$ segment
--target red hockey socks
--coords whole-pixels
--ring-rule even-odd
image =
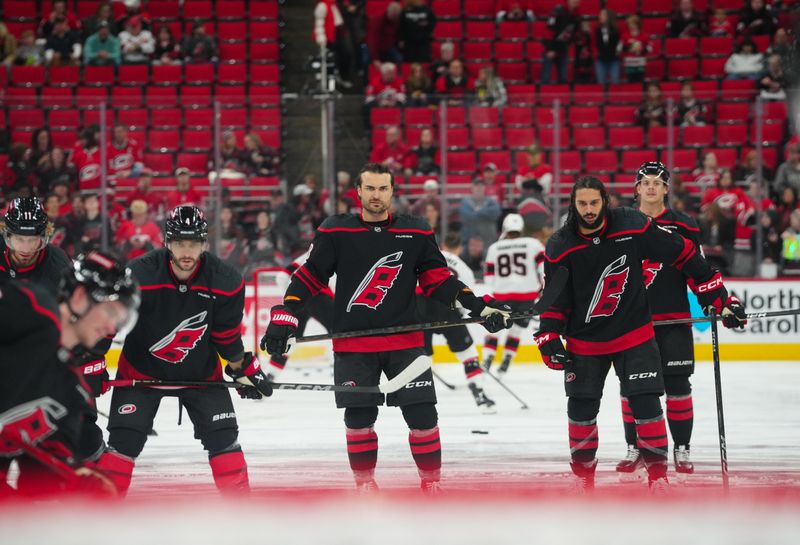
[[[377,462],[378,448],[378,437],[373,427],[355,429],[351,428],[346,428],[347,449],[351,469],[355,472],[372,472],[376,466]]]
[[[418,429],[409,429],[409,442],[412,455],[417,466],[421,477],[425,479],[438,480],[439,474],[441,467],[441,447],[439,429],[437,425],[436,427],[422,430]]]
[[[498,346],[498,337],[491,335],[485,337],[483,349],[483,365],[487,367],[490,366],[494,359]]]
[[[596,419],[585,421],[575,421],[569,418],[568,427],[569,443],[572,461],[587,464],[592,462],[595,458],[599,441],[598,429]]]
[[[506,340],[504,348],[503,359],[513,359],[518,349],[520,341],[519,337],[514,337],[509,335]]]
[[[668,446],[668,438],[666,428],[666,424],[662,413],[654,418],[645,420],[637,419],[635,424],[638,437],[637,442],[637,447],[641,453],[649,472],[652,466],[658,464],[663,464],[666,469]]]
[[[682,445],[688,448],[690,443],[693,426],[693,402],[692,395],[673,396],[667,395],[666,402],[666,408],[667,418],[674,445],[677,446]]]
[[[626,444],[631,445],[636,445],[637,443],[635,420],[627,398],[625,397],[621,397],[621,404],[623,425]]]
[[[211,467],[214,480],[217,487],[220,492],[227,495],[235,495],[249,492],[249,481],[246,462],[243,454],[240,450],[233,452],[227,452],[215,455],[209,457],[209,463]]]
[[[466,378],[468,383],[472,383],[476,381],[482,375],[483,371],[477,358],[474,358],[463,362],[463,366]]]
[[[97,461],[96,468],[112,481],[116,487],[120,497],[125,497],[131,483],[132,474],[135,464],[135,460],[114,451],[105,451]]]

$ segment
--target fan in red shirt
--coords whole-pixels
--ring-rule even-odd
[[[379,74],[371,80],[365,91],[365,104],[369,106],[386,107],[393,107],[405,104],[406,101],[405,86],[402,80],[398,78],[397,67],[394,63],[387,62],[381,65]]]
[[[542,149],[535,143],[527,151],[527,164],[520,167],[515,182],[518,189],[522,190],[526,188],[526,184],[536,183],[540,187],[543,194],[549,194],[553,176],[553,170],[551,166],[544,162],[544,157]]]
[[[390,169],[394,175],[400,175],[404,169],[411,169],[414,165],[414,156],[410,148],[402,142],[400,130],[397,126],[391,126],[386,130],[385,139],[385,143],[375,146],[372,151],[370,158],[370,162],[381,163]]]
[[[171,191],[166,195],[165,200],[167,209],[171,210],[180,205],[188,205],[202,207],[203,203],[202,195],[197,191],[191,188],[190,175],[189,168],[181,167],[175,171],[176,179],[176,190]]]
[[[94,125],[83,130],[70,155],[69,161],[69,165],[74,167],[78,174],[79,189],[82,191],[87,190],[98,190],[101,186],[101,175],[100,148],[98,142],[98,128]]]
[[[454,59],[449,62],[447,73],[440,77],[435,84],[435,93],[441,95],[448,95],[448,102],[452,104],[458,104],[463,103],[464,99],[474,92],[474,80],[466,74],[462,61],[458,59]]]
[[[128,129],[122,125],[118,124],[114,126],[112,139],[107,146],[108,173],[109,177],[118,178],[125,178],[134,177],[138,175],[142,167],[141,149],[136,140],[128,138]]]
[[[725,217],[735,220],[735,240],[734,245],[735,249],[750,250],[750,237],[752,233],[751,225],[754,221],[755,204],[743,189],[735,186],[730,170],[725,169],[721,173],[716,186],[706,190],[701,199],[701,210],[705,210],[712,202],[716,202]]]
[[[126,262],[150,251],[164,246],[160,226],[149,220],[147,203],[142,200],[134,200],[130,206],[131,219],[123,221],[116,234],[116,242]]]
[[[161,216],[165,208],[164,197],[162,193],[154,191],[151,187],[152,179],[152,171],[145,168],[141,172],[135,189],[129,194],[127,203],[129,207],[136,200],[143,200],[148,206],[148,213],[157,216]]]

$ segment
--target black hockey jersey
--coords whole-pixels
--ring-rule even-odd
[[[94,413],[93,401],[70,361],[71,354],[60,346],[60,322],[58,308],[54,297],[44,288],[36,284],[4,280],[0,284],[0,428],[15,439],[34,444],[69,462],[75,455],[84,421]],[[13,458],[24,453],[18,446],[0,438],[0,457]]]
[[[566,266],[570,272],[569,281],[554,305],[542,314],[540,330],[563,333],[567,340],[567,349],[573,353],[587,355],[610,354],[635,346],[653,337],[654,332],[644,285],[642,261],[648,259],[673,266],[699,283],[709,280],[716,272],[708,265],[692,242],[661,227],[638,211],[625,207],[608,209],[606,222],[602,230],[589,237],[577,233],[568,225],[562,228],[548,241],[545,258],[545,272],[548,277],[560,266]]]
[[[0,278],[6,277],[21,280],[32,281],[43,285],[54,297],[57,293],[59,284],[65,270],[71,265],[71,261],[64,251],[50,244],[45,245],[34,264],[24,268],[15,268],[11,260],[10,252],[6,245],[4,238],[0,236]]]
[[[163,248],[149,252],[128,264],[141,287],[141,303],[137,324],[126,337],[119,362],[118,375],[122,378],[155,378],[167,380],[197,380],[222,378],[219,356],[228,360],[239,360],[244,352],[241,333],[244,305],[244,280],[239,272],[210,253],[203,253],[194,275],[184,283],[178,281],[171,271],[168,249]]]
[[[647,296],[653,320],[662,320],[684,318],[690,317],[689,304],[687,296],[687,281],[692,282],[684,273],[675,268],[656,261],[645,259],[642,264],[645,286],[647,290]],[[668,208],[660,214],[652,219],[657,225],[679,234],[693,243],[696,248],[700,248],[699,235],[700,231],[695,219],[685,214]]]
[[[390,216],[386,222],[366,223],[357,214],[343,214],[328,218],[318,229],[308,260],[295,271],[285,297],[286,305],[302,304],[325,288],[332,274],[337,274],[336,292],[334,300],[334,332],[355,331],[417,323],[416,316],[415,288],[419,282],[423,294],[452,306],[464,285],[452,276],[436,242],[434,232],[423,219],[406,215]],[[334,352],[368,352],[398,350],[423,346],[423,332],[338,339],[333,341]]]

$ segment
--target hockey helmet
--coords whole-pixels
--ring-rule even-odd
[[[523,232],[525,225],[523,217],[520,214],[512,213],[507,215],[503,221],[502,225],[502,229],[503,233],[514,232]]]
[[[208,236],[208,223],[201,209],[197,207],[189,205],[182,205],[174,208],[166,222],[165,227],[166,234],[165,239],[167,243],[173,240],[191,240],[206,241]]]
[[[38,198],[34,197],[19,197],[12,200],[8,207],[4,217],[5,227],[5,232],[18,235],[31,236],[46,236],[49,220]]]
[[[664,164],[658,161],[648,161],[641,165],[636,174],[636,186],[640,183],[643,177],[649,175],[658,177],[665,185],[669,185],[670,175],[669,171]]]

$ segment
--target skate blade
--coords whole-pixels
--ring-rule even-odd
[[[632,472],[618,472],[619,483],[631,483],[646,482],[647,476],[647,472],[645,467],[641,467]]]

